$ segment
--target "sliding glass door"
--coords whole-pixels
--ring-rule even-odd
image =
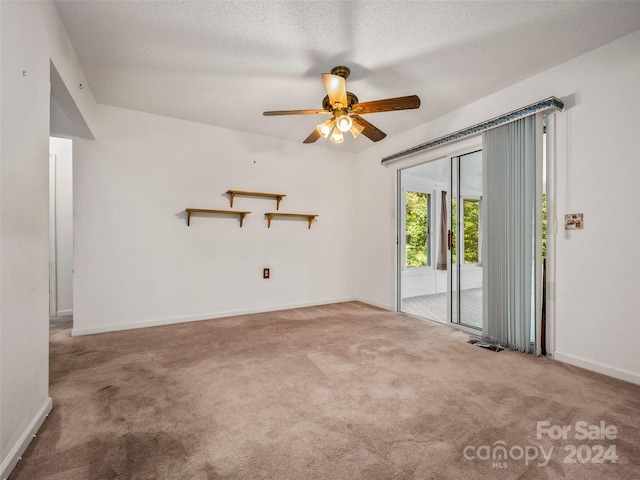
[[[484,132],[481,147],[470,147],[462,152],[399,171],[399,258],[402,271],[399,275],[399,310],[428,319],[462,326],[490,341],[516,350],[540,353],[542,334],[542,195],[542,118],[539,113]],[[432,312],[435,305],[440,310],[439,316]],[[446,298],[446,317],[442,303]]]
[[[447,237],[448,229],[447,200],[449,169],[449,159],[445,157],[437,160],[399,171],[398,198],[399,223],[398,228],[398,247],[399,283],[398,310],[415,316],[442,323],[448,323]]]
[[[454,323],[482,331],[482,240],[482,150],[475,150],[467,154],[454,157],[446,157],[399,171],[398,189],[399,233],[399,290],[398,309],[403,312],[442,323]]]
[[[449,209],[451,213],[449,242],[450,290],[451,322],[479,330],[483,329],[483,300],[482,243],[483,236],[481,211],[482,207],[482,150],[472,152],[451,158],[450,204]]]

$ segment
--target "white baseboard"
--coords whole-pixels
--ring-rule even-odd
[[[27,428],[20,437],[0,466],[0,479],[5,480],[7,479],[29,445],[42,425],[52,408],[52,398],[48,397]]]
[[[74,327],[71,333],[72,336],[79,336],[142,328],[182,323],[215,319],[234,316],[261,313],[323,305],[353,301],[361,301],[364,303],[372,303],[367,301],[357,299],[353,297],[348,297],[296,304],[274,306],[258,308],[226,311],[220,312],[201,314],[163,318],[100,327],[88,328],[75,328],[79,319],[74,319]]]
[[[555,351],[552,359],[565,363],[586,369],[632,383],[640,385],[640,375],[639,373],[604,364],[572,355],[565,354]]]
[[[69,309],[65,310],[59,310],[56,312],[56,316],[59,317],[72,316],[73,314],[73,309]]]
[[[386,310],[391,311],[395,311],[396,309],[389,305],[383,304],[379,302],[371,300],[358,297],[351,300],[357,301],[377,307]]]

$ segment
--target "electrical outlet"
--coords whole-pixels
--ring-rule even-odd
[[[263,279],[269,279],[270,277],[270,269],[268,268],[263,268]]]

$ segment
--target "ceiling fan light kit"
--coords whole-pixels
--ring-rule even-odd
[[[334,143],[342,143],[344,139],[344,133],[350,132],[355,140],[361,133],[376,143],[386,137],[386,134],[358,115],[363,114],[376,113],[420,108],[420,98],[415,95],[359,103],[357,96],[346,90],[346,80],[350,73],[349,67],[337,66],[332,69],[330,74],[322,74],[322,79],[327,93],[322,102],[323,110],[303,110],[269,111],[262,113],[266,116],[301,114],[328,114],[332,117],[317,125],[316,129],[302,143],[313,143],[321,137],[328,138]]]
[[[323,138],[328,138],[333,128],[334,121],[333,119],[329,119],[324,122],[320,124],[316,127],[317,130]]]
[[[335,128],[334,128],[332,133],[330,137],[330,139],[333,143],[340,144],[338,143],[343,143],[344,139],[344,134],[339,129]]]
[[[351,129],[353,123],[351,117],[349,117],[346,110],[341,110],[338,117],[336,118],[335,123],[336,128],[342,132],[345,133]]]

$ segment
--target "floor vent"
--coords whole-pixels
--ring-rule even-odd
[[[504,348],[497,344],[492,343],[476,337],[471,337],[468,343],[489,350],[496,352],[501,352]]]

